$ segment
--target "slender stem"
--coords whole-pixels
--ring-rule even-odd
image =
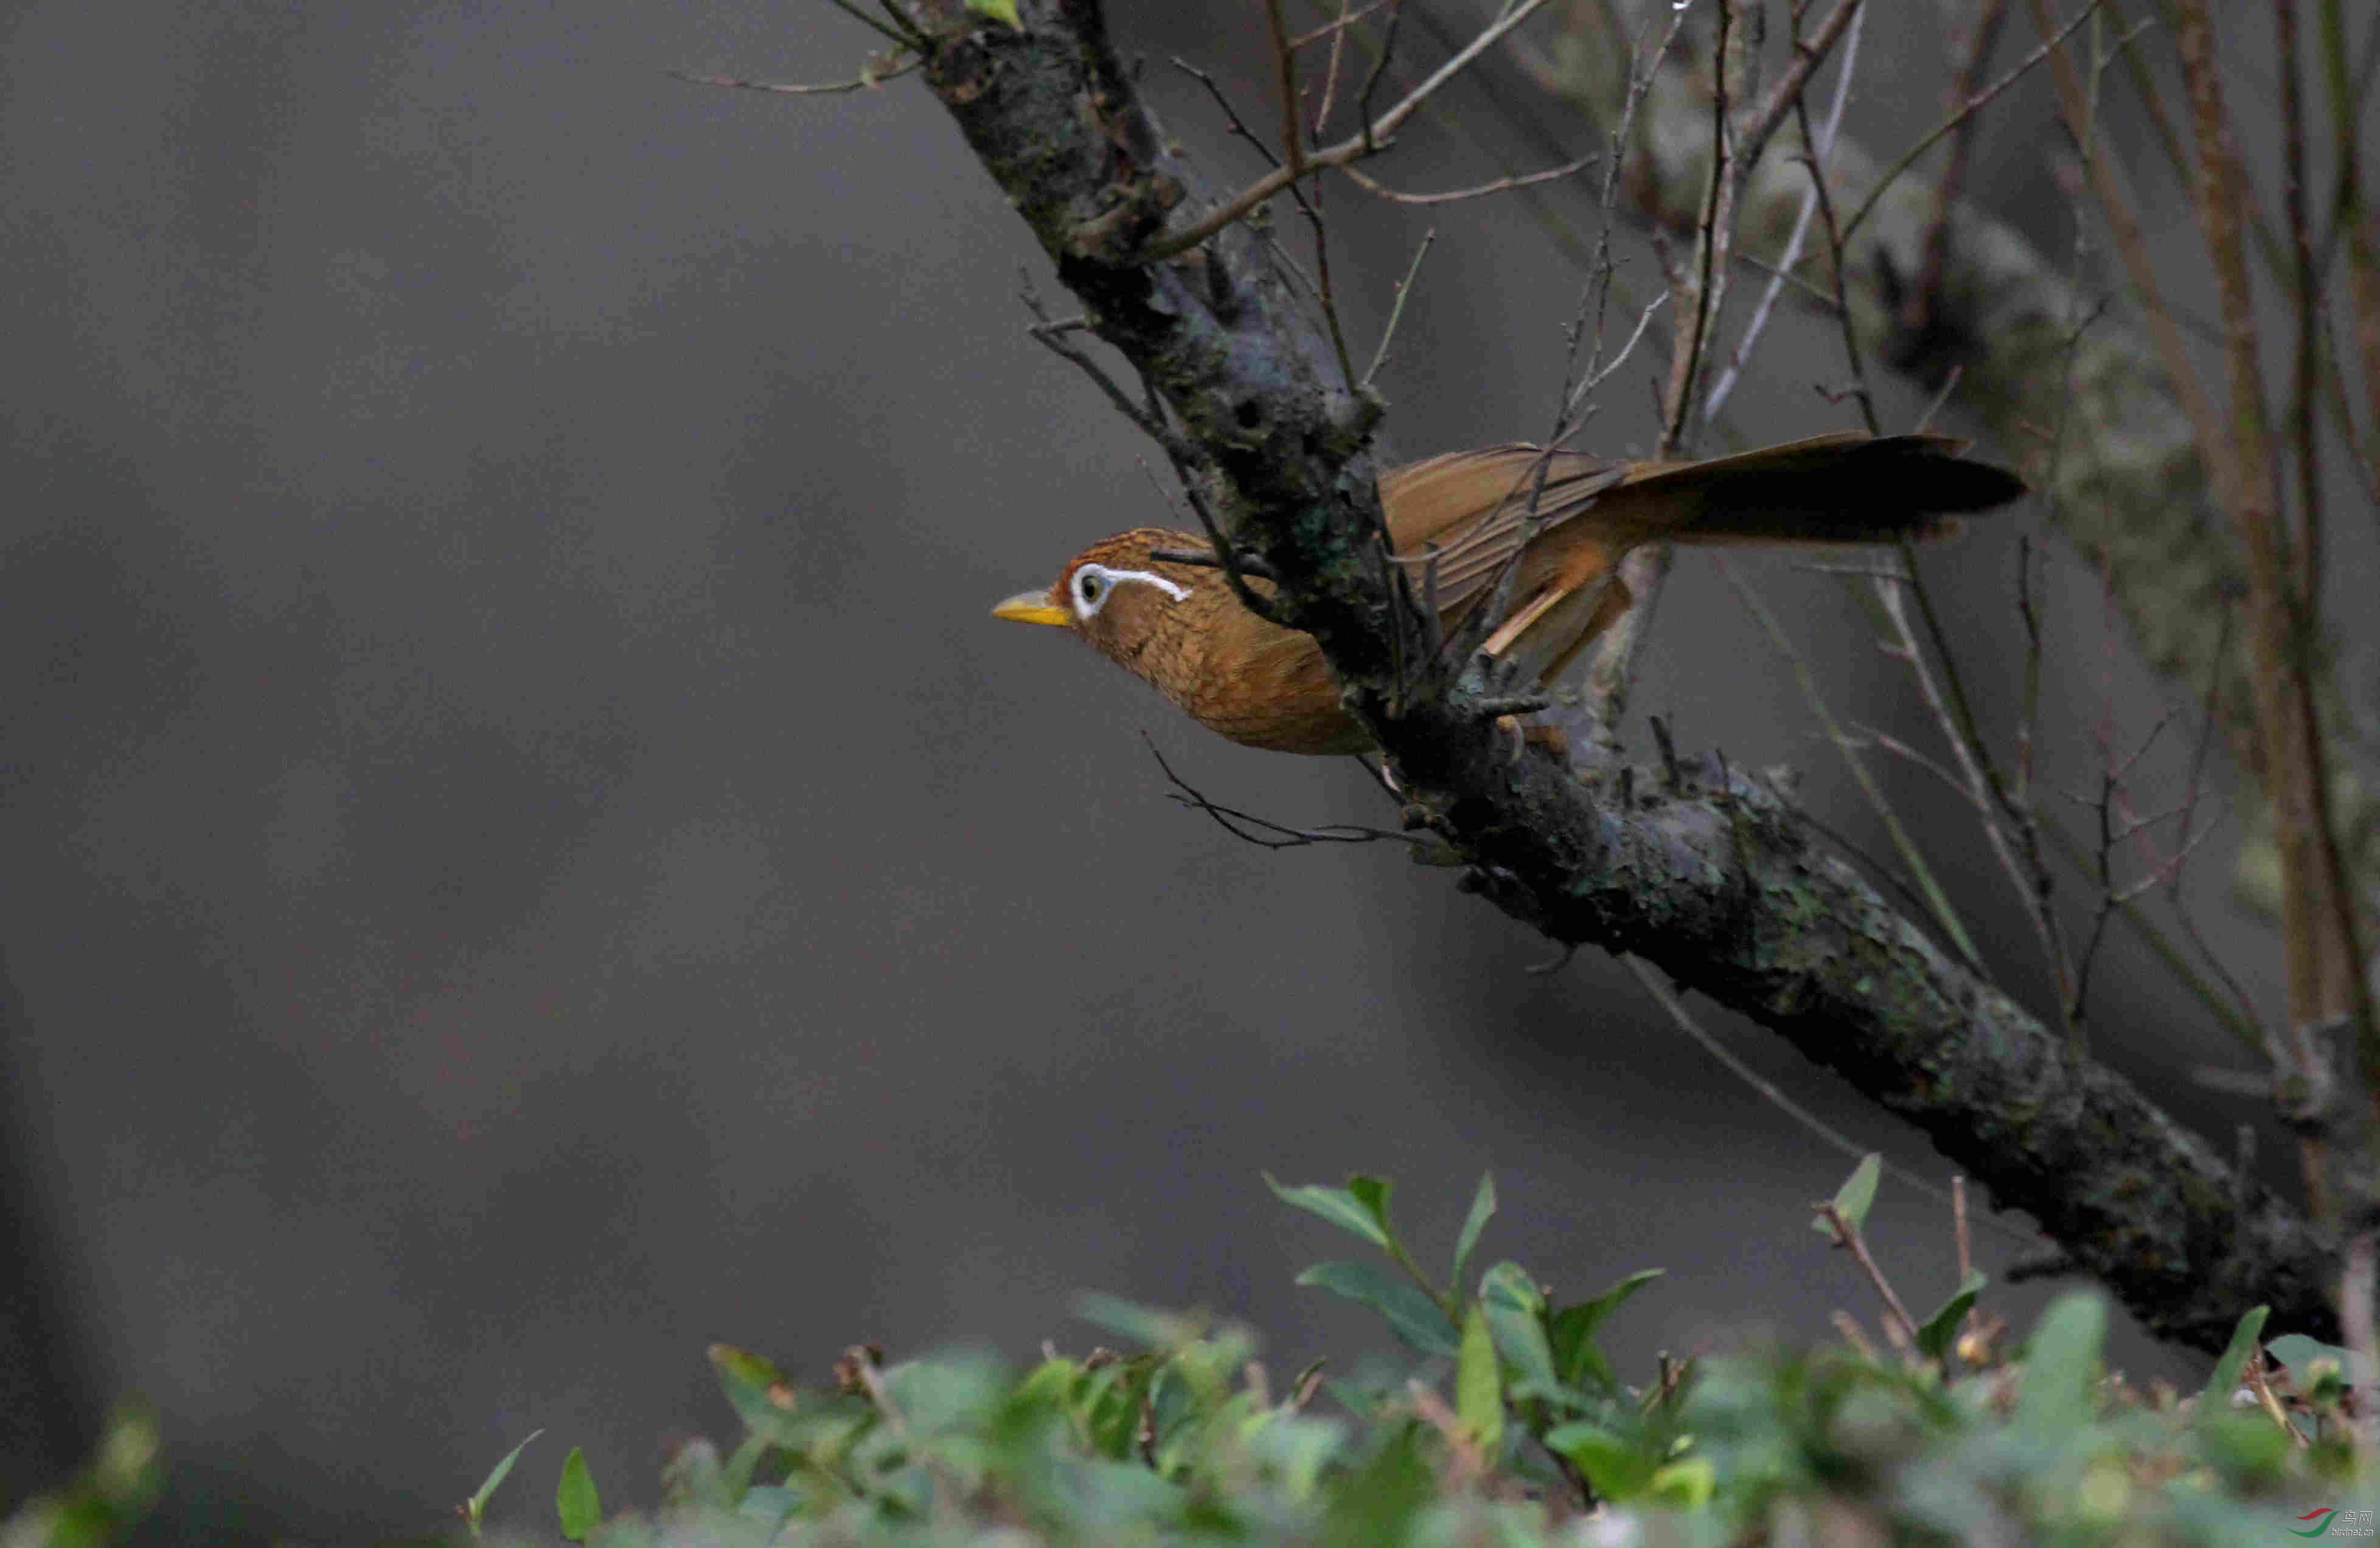
[[[1305,171],[1341,166],[1383,150],[1398,128],[1446,84],[1508,33],[1545,6],[1549,0],[1520,0],[1379,118],[1367,119],[1358,133],[1329,148],[1312,152],[1295,175],[1284,165],[1261,177],[1189,226],[1152,243],[1137,257],[1141,263],[1158,263],[1191,250],[1245,216],[1295,181]]]
[[[1940,140],[1957,130],[1971,116],[1998,97],[2050,55],[2096,8],[2099,0],[2094,0],[2046,40],[2027,58],[1950,114],[1944,121],[1912,144],[1880,175],[1868,194],[1842,226],[1845,240],[1853,236],[1890,186]]]
[[[2342,1023],[2350,1032],[2367,1102],[2380,1091],[2380,1039],[2363,971],[2354,895],[2347,888],[2332,813],[2322,735],[2308,670],[2305,644],[2317,637],[2313,597],[2298,592],[2282,512],[2259,365],[2257,323],[2242,236],[2247,181],[2224,98],[2205,0],[2178,0],[2180,49],[2200,155],[2199,220],[2213,263],[2226,327],[2226,361],[2231,397],[2229,452],[2217,487],[2250,560],[2248,611],[2263,778],[2273,803],[2283,882],[2283,939],[2302,1118],[2310,1122],[2309,1201],[2321,1214],[2342,1207],[2319,1152],[2325,1130],[2349,1129],[2358,1140],[2347,1147],[2359,1175],[2370,1162],[2361,1143],[2372,1114],[2338,1111],[2323,1030]]]

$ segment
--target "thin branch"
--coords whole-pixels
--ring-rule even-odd
[[[1389,349],[1403,313],[1406,303],[1421,265],[1437,236],[1437,229],[1433,227],[1425,233],[1404,274],[1396,286],[1391,307],[1372,357],[1357,384],[1359,392],[1370,388],[1389,357]]]
[[[1834,291],[1834,311],[1862,416],[1871,434],[1882,433],[1865,372],[1864,357],[1859,344],[1854,319],[1844,287],[1844,234],[1836,218],[1824,161],[1810,129],[1805,107],[1798,99],[1793,105],[1804,145],[1812,149],[1805,162],[1811,179],[1810,196],[1823,217],[1829,258],[1828,272]]]
[[[1327,127],[1334,99],[1346,42],[1346,27],[1351,19],[1350,0],[1341,0],[1340,15],[1336,21],[1292,42],[1292,49],[1301,48],[1324,33],[1330,35],[1331,46],[1326,67],[1323,89],[1315,116],[1312,133],[1318,140]]]
[[[2380,1034],[2362,963],[2356,900],[2347,885],[2333,818],[2320,725],[2301,642],[2318,637],[2315,595],[2299,591],[2277,494],[2259,363],[2253,299],[2240,237],[2248,188],[2222,92],[2204,0],[2178,0],[2180,49],[2200,152],[2200,223],[2214,265],[2225,321],[2232,421],[2220,490],[2250,560],[2249,622],[2265,779],[2274,799],[2284,888],[2283,932],[2298,1078],[2305,1083],[2310,1116],[2348,1124],[2359,1140],[2368,1130],[2369,1114],[2329,1114],[2331,1079],[2317,1029],[2342,1022],[2350,1030],[2367,1102],[2380,1096]],[[2309,1177],[2309,1188],[2321,1193],[2322,1178]]]
[[[1322,197],[1318,185],[1311,197],[1293,182],[1288,189],[1313,233],[1318,278],[1309,284],[1319,304],[1344,380],[1354,376],[1334,294],[1326,223],[1316,201]],[[1243,119],[1212,76],[1175,55],[1171,61],[1178,69],[1198,80],[1220,110],[1234,135],[1248,141],[1275,169],[1286,169],[1290,163],[1275,153]],[[1292,140],[1292,159],[1302,160],[1303,152]],[[1287,132],[1293,137],[1296,128],[1293,121]]]
[[[1969,965],[1981,974],[1982,957],[1925,859],[1883,791],[1828,706],[1805,661],[1757,595],[1723,558],[1715,558],[1721,574],[1767,633],[1775,648],[1788,661],[1823,731],[1842,757],[1893,843],[1894,850],[1922,893],[1934,920]]]
[[[1084,318],[1051,320],[1029,277],[1021,276],[1021,299],[1038,321],[1027,332],[1032,337],[1088,377],[1124,417],[1165,452],[1182,483],[1183,494],[1213,544],[1219,566],[1237,600],[1258,617],[1287,628],[1290,616],[1280,601],[1255,591],[1239,563],[1237,549],[1224,535],[1199,486],[1206,464],[1205,455],[1165,422],[1161,405],[1138,403],[1085,352],[1071,342],[1070,335],[1090,329]]]
[[[1769,286],[1763,291],[1729,361],[1705,400],[1702,412],[1706,423],[1715,421],[1732,391],[1742,368],[1763,332],[1788,274],[1797,266],[1809,225],[1817,204],[1817,177],[1831,153],[1853,78],[1865,7],[1857,10],[1842,45],[1843,55],[1823,133],[1809,150],[1813,166],[1814,187],[1805,194]]]
[[[2070,1007],[2074,1001],[2072,963],[2052,904],[2050,874],[2039,853],[2037,827],[2031,823],[2029,807],[2017,813],[2018,834],[2013,838],[2000,819],[1998,782],[1985,767],[1979,750],[1958,722],[1909,621],[1904,585],[1879,581],[1874,586],[1884,616],[1892,627],[1894,640],[1884,652],[1904,661],[1939,732],[1959,762],[1961,783],[1982,819],[1986,840],[2025,907],[2055,982],[2061,1007]],[[2079,1037],[2080,1025],[2069,1008],[2064,1018],[2070,1040]]]
[[[910,55],[880,71],[868,67],[852,80],[821,84],[776,83],[713,74],[704,74],[672,68],[662,71],[665,76],[691,84],[784,95],[841,95],[869,89],[914,72],[923,64],[922,56]]]
[[[1592,363],[1567,400],[1573,414],[1613,374],[1625,365],[1643,338],[1655,316],[1671,298],[1665,290],[1649,300],[1641,311],[1627,338],[1608,361]],[[1559,445],[1572,432],[1555,439],[1552,444]]]
[[[2190,425],[2210,483],[2221,491],[2233,477],[2226,435],[2177,327],[2156,275],[2120,165],[2102,142],[2095,129],[2095,100],[2058,46],[2075,23],[2053,29],[2048,0],[2029,0],[2065,116],[2092,181],[2094,197],[2107,225],[2169,387]]]
[[[2346,1243],[2339,1294],[2346,1343],[2353,1357],[2348,1373],[2355,1411],[2350,1432],[2360,1466],[2369,1468],[2375,1448],[2374,1427],[2380,1415],[2375,1412],[2375,1372],[2380,1372],[2380,1338],[2375,1338],[2374,1317],[2375,1291],[2380,1291],[2380,1242],[2372,1229],[2356,1232]]]
[[[2320,475],[2315,445],[2322,304],[2308,202],[2306,131],[2297,17],[2298,0],[2274,0],[2273,14],[2280,73],[2283,129],[2283,204],[2291,263],[2289,289],[2296,320],[2289,431],[2297,474],[2298,515],[2297,571],[2292,582],[2300,597],[2313,598],[2320,564],[2323,526]]]
[[[1888,1336],[1905,1355],[1913,1350],[1918,1326],[1870,1252],[1858,1225],[1844,1216],[1832,1201],[1818,1205],[1819,1212],[1834,1231],[1838,1246],[1848,1249],[1884,1303],[1890,1317],[1883,1323]]]
[[[881,20],[861,9],[850,0],[826,0],[830,5],[903,48],[917,48],[926,40],[913,29],[905,30],[885,20]]]
[[[2096,9],[2100,0],[2088,0],[2082,10],[2053,32],[2021,63],[1952,112],[1940,124],[1918,140],[1879,175],[1869,192],[1841,226],[1842,238],[1847,241],[1855,234],[1888,189],[1935,144],[1961,128],[1965,121],[1997,98],[2053,54]]]
[[[1628,958],[1631,972],[1683,1032],[1752,1091],[1824,1144],[1856,1161],[1875,1152],[1875,1146],[1859,1144],[1803,1107],[1738,1056],[1696,1018],[1658,972],[1640,958]],[[1882,1161],[1882,1171],[1893,1179],[1939,1201],[1952,1204],[1958,1216],[1962,1245],[1967,1229],[1963,1190],[1947,1191],[1891,1162]],[[2021,1230],[1993,1216],[1985,1217],[1985,1225],[2029,1248],[2042,1243],[2038,1234]]]
[[[1932,207],[1922,243],[1920,262],[1903,313],[1903,330],[1914,340],[1927,340],[1940,323],[1940,291],[1948,262],[1951,219],[1964,179],[1978,115],[1960,112],[1964,104],[1975,96],[1979,78],[2006,19],[2008,0],[1982,0],[1981,10],[1969,34],[1950,92],[1951,112],[1959,120],[1942,174],[1935,182]]]
[[[1295,181],[1305,170],[1339,167],[1383,150],[1396,129],[1435,93],[1501,38],[1548,4],[1549,0],[1523,0],[1483,30],[1472,42],[1376,121],[1367,117],[1360,133],[1331,147],[1312,152],[1295,174],[1281,165],[1250,184],[1185,228],[1154,241],[1138,255],[1138,262],[1157,264],[1196,247],[1245,216]]]
[[[1795,39],[1792,59],[1767,93],[1750,108],[1747,119],[1737,127],[1739,177],[1759,163],[1767,141],[1791,106],[1801,101],[1809,79],[1844,35],[1863,6],[1864,0],[1838,0],[1836,6],[1807,39]]]
[[[1430,193],[1410,193],[1389,188],[1351,165],[1341,168],[1345,176],[1370,193],[1391,201],[1415,205],[1435,205],[1472,200],[1557,180],[1597,164],[1601,156],[1592,152],[1557,167],[1501,177],[1490,182],[1463,189]]]
[[[2373,71],[2380,68],[2380,26],[2367,33],[2365,57],[2351,81],[2347,63],[2346,24],[2342,0],[2319,0],[2317,21],[2332,127],[2331,140],[2337,177],[2331,228],[2335,238],[2343,234],[2348,251],[2349,299],[2367,402],[2366,437],[2358,448],[2366,468],[2380,469],[2380,204],[2363,186],[2359,117],[2371,94],[2368,84]]]
[[[1402,0],[1373,0],[1359,9],[1348,10],[1342,1],[1342,10],[1336,18],[1295,36],[1291,43],[1292,48],[1300,50],[1326,37],[1334,38],[1334,44],[1348,28],[1385,6],[1399,4]]]
[[[1333,844],[1364,844],[1391,842],[1427,847],[1432,842],[1425,836],[1355,824],[1330,824],[1309,828],[1293,827],[1214,802],[1177,774],[1145,731],[1142,737],[1168,782],[1175,787],[1172,798],[1182,805],[1207,814],[1233,837],[1259,847],[1275,850]]]

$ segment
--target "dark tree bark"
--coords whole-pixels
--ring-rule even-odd
[[[1439,833],[1468,863],[1463,884],[1555,940],[1639,955],[1686,986],[1759,1021],[1922,1128],[2002,1205],[2025,1209],[2160,1336],[2218,1351],[2249,1305],[2270,1304],[2273,1326],[2335,1339],[2336,1251],[2311,1224],[2175,1123],[2120,1076],[2097,1065],[1933,943],[1828,849],[1799,813],[1712,758],[1688,769],[1581,769],[1534,745],[1515,757],[1471,676],[1434,687],[1408,667],[1423,626],[1385,563],[1369,435],[1375,411],[1338,376],[1330,349],[1245,226],[1156,263],[1135,256],[1199,213],[1194,179],[1166,151],[1111,47],[1098,0],[1020,0],[1021,30],[944,0],[912,5],[928,82],[1085,308],[1087,323],[1127,358],[1172,413],[1193,482],[1236,540],[1277,573],[1295,625],[1313,632],[1393,768],[1415,822]]]

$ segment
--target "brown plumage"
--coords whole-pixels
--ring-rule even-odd
[[[2022,494],[2025,485],[2004,469],[1962,457],[1963,443],[1933,434],[1877,438],[1847,432],[1705,461],[1625,463],[1516,445],[1445,455],[1383,473],[1378,489],[1397,554],[1420,582],[1426,554],[1434,544],[1440,618],[1452,630],[1492,596],[1500,569],[1518,552],[1520,570],[1486,647],[1539,682],[1550,680],[1623,611],[1631,600],[1615,569],[1627,551],[1644,542],[1864,543],[1945,536],[1958,530],[1951,515],[1997,507]],[[1311,637],[1268,623],[1240,604],[1217,569],[1150,559],[1152,550],[1208,547],[1200,534],[1141,528],[1104,539],[1068,562],[1048,591],[1012,597],[994,609],[1001,617],[1067,628],[1151,684],[1200,723],[1233,740],[1269,750],[1319,754],[1366,750],[1373,743],[1360,723],[1342,707],[1339,687]],[[1527,537],[1532,493],[1539,465],[1546,467],[1534,538]]]

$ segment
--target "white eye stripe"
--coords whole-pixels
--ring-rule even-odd
[[[1076,568],[1069,589],[1074,609],[1079,618],[1087,621],[1099,614],[1115,584],[1127,581],[1144,582],[1163,591],[1173,603],[1188,599],[1190,589],[1148,570],[1123,570],[1094,563],[1086,563]]]

